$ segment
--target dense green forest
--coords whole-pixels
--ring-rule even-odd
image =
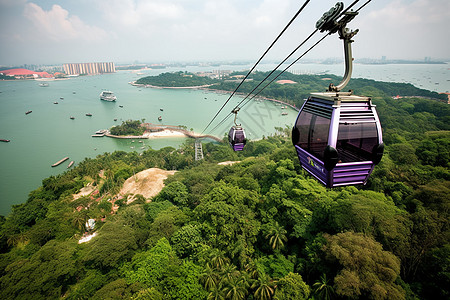
[[[74,168],[62,174],[44,179],[41,187],[31,192],[26,203],[14,206],[8,216],[0,218],[0,299],[342,299],[448,299],[450,282],[449,206],[450,202],[450,106],[439,101],[417,98],[393,100],[389,95],[406,93],[409,87],[396,93],[397,84],[375,83],[384,89],[373,86],[371,81],[361,80],[361,89],[354,88],[356,93],[363,94],[371,90],[381,120],[386,148],[385,155],[365,186],[327,189],[301,169],[289,136],[291,128],[278,128],[278,133],[258,141],[249,141],[242,152],[236,153],[225,143],[208,143],[203,145],[205,160],[195,162],[192,142],[188,142],[178,150],[170,147],[138,153],[116,152],[86,159]],[[179,171],[167,179],[161,192],[150,200],[138,195],[132,203],[115,198],[124,181],[138,172],[153,167]],[[95,235],[89,243],[77,243],[85,231],[84,224],[90,217],[96,220]],[[73,200],[73,195],[86,185],[97,187],[99,193]],[[223,161],[239,161],[232,165],[217,165]]]
[[[341,77],[333,75],[295,75],[288,72],[285,72],[280,75],[281,71],[277,71],[268,77],[266,82],[282,80],[293,80],[296,84],[284,84],[284,85],[273,83],[265,87],[267,83],[262,84],[257,89],[256,87],[265,77],[269,75],[269,72],[256,72],[252,73],[239,89],[239,92],[247,94],[254,90],[253,94],[257,93],[260,96],[282,100],[299,107],[311,92],[324,92],[328,87],[331,82],[336,85],[340,82]],[[351,80],[346,88],[355,91],[355,94],[373,97],[412,96],[439,99],[443,101],[447,99],[447,95],[437,93],[415,87],[411,84],[401,83],[391,83],[357,78]],[[223,80],[208,88],[213,89],[226,90],[232,92],[236,87],[236,83],[232,81]],[[238,75],[246,75],[247,72],[236,72],[229,75],[231,76]]]
[[[143,134],[145,130],[146,129],[140,125],[142,124],[140,120],[125,120],[127,121],[122,121],[121,125],[114,126],[110,129],[110,133],[114,135],[131,135],[138,136]]]
[[[163,73],[157,76],[149,76],[141,78],[135,82],[137,84],[150,85],[154,86],[163,87],[183,87],[200,86],[212,84],[216,82],[216,81],[207,77],[200,77],[188,72],[177,71],[179,72],[167,73]]]
[[[270,72],[261,72],[257,71],[249,75],[248,79],[240,86],[238,92],[246,95],[255,89],[252,95],[258,93],[259,96],[277,99],[300,107],[304,100],[312,92],[324,92],[328,87],[330,83],[337,84],[342,80],[339,76],[331,75],[297,75],[287,72],[282,73],[278,70],[268,77],[266,82],[257,87],[260,82],[270,74]],[[354,90],[356,94],[377,98],[398,96],[412,96],[447,101],[447,95],[418,88],[409,83],[395,83],[356,78],[351,80],[346,89]],[[139,79],[136,83],[158,86],[179,87],[199,86],[203,85],[212,84],[209,89],[233,92],[237,85],[236,81],[228,79],[216,80],[197,76],[191,73],[184,73],[180,71],[173,73],[163,73],[157,76],[150,76]],[[283,80],[292,80],[296,84],[285,84],[283,85],[274,83],[264,87],[274,79],[274,81]],[[238,75],[246,75],[247,71],[230,73],[230,77]]]

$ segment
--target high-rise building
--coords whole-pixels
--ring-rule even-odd
[[[113,62],[105,62],[101,63],[75,63],[65,64],[63,65],[64,71],[67,75],[76,75],[85,74],[89,75],[107,73],[114,73],[115,71],[115,66]]]

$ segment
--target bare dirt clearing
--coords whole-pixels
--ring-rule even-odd
[[[169,175],[173,175],[177,171],[168,171],[157,168],[151,168],[140,172],[129,178],[125,181],[121,190],[119,194],[123,196],[123,195],[128,194],[140,194],[147,198],[152,197],[156,195],[161,191],[164,186],[164,181]]]

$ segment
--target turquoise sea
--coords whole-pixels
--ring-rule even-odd
[[[193,72],[218,69],[225,70],[248,70],[252,65],[208,67],[189,66],[184,68],[138,71],[144,74],[127,71],[122,71],[112,74],[76,77],[65,80],[50,81],[48,87],[40,87],[38,81],[0,81],[0,139],[10,139],[10,143],[0,142],[0,215],[7,215],[11,210],[11,205],[25,202],[29,193],[41,185],[43,179],[66,171],[68,163],[72,160],[77,164],[86,157],[94,157],[101,153],[119,150],[141,152],[141,144],[127,140],[119,140],[105,137],[101,138],[90,137],[98,129],[106,129],[127,119],[143,119],[147,122],[158,123],[158,116],[162,116],[162,124],[183,125],[200,133],[229,96],[200,90],[177,90],[142,88],[132,86],[128,83],[144,76],[156,75],[162,72],[185,70]],[[355,64],[353,78],[367,78],[376,80],[411,83],[418,87],[439,92],[448,92],[450,88],[450,69],[448,64],[434,65],[367,65]],[[257,139],[275,132],[274,127],[291,127],[297,114],[296,110],[290,108],[282,110],[280,106],[268,101],[261,102],[251,101],[239,114],[239,121],[245,128],[250,139]],[[295,73],[308,74],[328,73],[342,75],[344,69],[343,65],[297,64],[291,68]],[[167,146],[177,147],[183,143],[187,138],[166,138],[145,140],[145,146],[157,149]],[[114,103],[98,100],[102,90],[112,90],[119,99]],[[235,96],[212,125],[211,130],[242,98]],[[231,119],[211,134],[222,137],[233,123]],[[52,168],[52,164],[66,156],[70,158],[58,167]],[[257,68],[263,71],[272,69],[275,65],[263,64]],[[283,111],[288,112],[287,116],[280,115]],[[31,109],[31,114],[24,114]],[[91,118],[85,115],[91,113]]]
[[[11,210],[11,205],[25,202],[30,191],[40,186],[43,179],[66,171],[71,159],[77,164],[86,157],[94,157],[102,153],[118,150],[142,152],[141,145],[138,141],[91,137],[94,132],[100,129],[105,129],[129,119],[172,125],[184,125],[196,132],[202,132],[214,115],[228,98],[229,94],[220,94],[198,90],[178,90],[143,88],[133,86],[128,83],[144,76],[128,71],[120,71],[113,74],[75,77],[65,80],[48,81],[49,87],[39,87],[39,81],[0,81],[0,138],[12,140],[8,143],[0,142],[0,215],[7,215]],[[262,102],[250,102],[239,115],[250,139],[257,139],[273,133],[275,127],[291,126],[297,112],[290,108],[281,110],[280,106],[268,101]],[[144,146],[159,149],[166,146],[178,147],[187,138],[172,137],[144,140]],[[224,111],[208,130],[213,128],[242,98],[234,96]],[[117,97],[117,102],[106,102],[98,99],[102,90],[112,90]],[[211,134],[222,137],[232,124],[232,118]],[[70,158],[58,167],[51,168],[51,165],[64,157]],[[162,70],[147,71],[145,75],[156,74]],[[288,112],[288,116],[281,116],[282,111]],[[162,122],[158,122],[157,117],[162,116]],[[31,109],[31,114],[24,114]],[[93,116],[86,116],[87,112]]]

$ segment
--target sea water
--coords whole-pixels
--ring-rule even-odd
[[[65,172],[68,164],[72,159],[76,164],[86,157],[94,157],[105,152],[112,152],[117,150],[142,152],[141,147],[157,149],[168,146],[177,147],[184,143],[187,138],[172,137],[149,139],[140,144],[138,141],[91,137],[94,132],[101,129],[107,129],[129,119],[171,125],[182,125],[199,133],[203,131],[211,119],[228,99],[230,95],[189,89],[178,90],[135,87],[129,84],[143,76],[156,75],[162,72],[185,70],[192,72],[205,71],[216,69],[241,71],[250,69],[252,65],[209,67],[189,66],[185,68],[171,68],[160,70],[148,70],[136,72],[120,71],[116,73],[93,76],[83,76],[62,80],[49,81],[49,87],[40,87],[38,81],[0,81],[0,139],[10,139],[10,143],[0,142],[0,215],[7,215],[11,210],[11,205],[25,202],[29,193],[41,185],[42,179]],[[450,88],[450,69],[448,64],[424,65],[369,65],[355,64],[352,78],[365,78],[383,81],[411,83],[418,87],[439,92],[448,92]],[[275,132],[275,127],[291,127],[298,112],[291,108],[281,109],[281,106],[269,101],[251,101],[240,113],[237,122],[243,124],[250,139],[257,139]],[[324,73],[340,75],[344,72],[344,65],[305,64],[299,63],[290,68],[294,73],[307,74],[320,74]],[[235,95],[206,132],[209,133],[243,98]],[[211,133],[216,136],[223,137],[233,123],[233,118],[229,118]],[[109,102],[98,100],[102,90],[112,90],[117,97],[117,102]],[[261,64],[258,69],[264,71],[270,70],[276,65],[270,64]],[[50,166],[63,157],[70,157],[67,161],[57,167]],[[282,117],[281,112],[289,113]],[[157,121],[160,115],[163,122]],[[31,109],[31,114],[24,114]],[[90,118],[86,113],[93,114]]]
[[[156,124],[181,125],[200,133],[226,101],[230,95],[199,90],[181,89],[157,89],[132,86],[128,83],[146,75],[155,75],[162,70],[153,70],[141,75],[128,71],[92,76],[83,76],[62,80],[48,81],[49,87],[39,87],[39,81],[0,81],[0,138],[12,140],[8,143],[0,142],[0,216],[10,213],[11,205],[25,202],[29,193],[41,185],[43,179],[65,172],[70,161],[74,161],[75,165],[87,157],[94,157],[105,152],[112,152],[117,150],[141,152],[148,148],[159,149],[167,146],[178,147],[187,140],[183,137],[143,139],[143,143],[136,141],[90,136],[98,130],[110,128],[127,120],[141,120]],[[281,109],[281,106],[269,101],[251,101],[239,115],[238,122],[245,126],[249,139],[258,139],[275,132],[275,127],[291,126],[298,112],[291,108]],[[243,98],[234,96],[205,133],[209,133]],[[229,118],[222,125],[214,130],[212,134],[222,138],[233,124],[233,118]],[[117,102],[100,101],[99,96],[102,90],[112,90],[117,97]],[[50,165],[65,157],[70,158],[56,168]],[[162,116],[162,122],[158,121],[158,116]],[[282,116],[282,111],[289,114]],[[31,110],[31,114],[24,114]],[[86,116],[87,112],[93,116]]]

